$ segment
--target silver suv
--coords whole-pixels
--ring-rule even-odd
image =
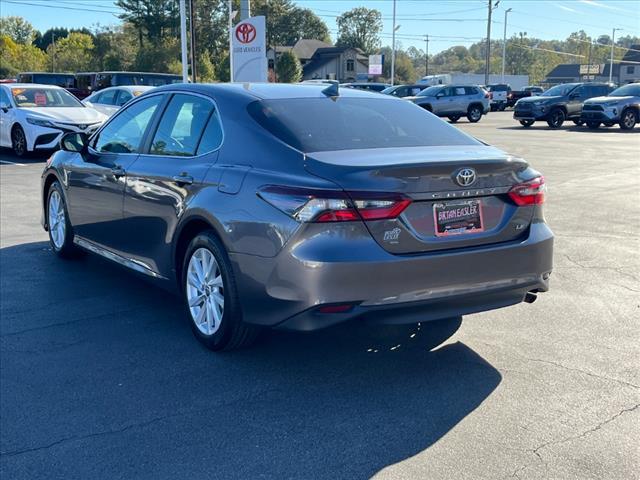
[[[407,99],[435,114],[441,117],[448,117],[451,122],[456,122],[461,116],[466,116],[469,121],[473,123],[478,122],[482,116],[490,110],[490,94],[479,86],[475,85],[445,85],[443,86],[435,86],[427,88],[414,97],[404,97]]]
[[[584,102],[580,120],[587,124],[590,129],[597,129],[602,123],[606,126],[613,126],[614,123],[618,123],[623,130],[632,130],[640,119],[640,83],[634,83],[625,85],[613,91],[606,96],[598,97],[590,99]]]

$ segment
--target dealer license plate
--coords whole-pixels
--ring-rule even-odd
[[[482,204],[480,200],[466,200],[464,201],[457,201],[437,203],[433,205],[435,232],[436,236],[445,236],[474,233],[483,231]]]

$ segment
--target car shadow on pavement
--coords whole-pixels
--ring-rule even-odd
[[[0,250],[1,276],[0,349],[0,468],[7,478],[239,478],[368,478],[388,466],[407,459],[429,448],[475,409],[496,389],[502,378],[497,370],[466,345],[455,341],[433,351],[423,348],[416,326],[408,326],[390,343],[363,329],[356,339],[347,325],[311,334],[271,332],[251,349],[215,355],[199,345],[193,337],[178,299],[117,267],[91,255],[75,261],[63,261],[53,256],[46,242],[9,246]]]

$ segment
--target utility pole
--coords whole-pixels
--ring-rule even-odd
[[[393,0],[393,9],[392,42],[392,47],[391,70],[391,85],[394,86],[395,68],[395,64],[396,44],[395,40],[396,24],[396,0]]]
[[[590,41],[588,53],[587,72],[587,80],[589,84],[591,81],[591,69],[592,47],[592,42],[590,38]]]
[[[426,41],[425,60],[425,76],[428,76],[429,62],[429,35],[426,35]]]
[[[52,44],[51,42],[52,47],[51,62],[51,73],[55,72],[55,46],[55,35],[53,31],[51,33],[51,38]]]
[[[505,10],[504,23],[503,43],[502,62],[502,67],[501,82],[504,83],[505,81],[505,72],[506,50],[506,43],[507,21],[507,17],[508,13],[512,11],[512,8],[508,8],[510,9]]]
[[[250,0],[240,0],[240,17],[241,21],[244,20],[248,19],[250,16]]]
[[[620,30],[621,32],[622,28],[613,28],[612,34],[611,45],[610,67],[609,76],[609,83],[613,82],[612,81],[613,65],[614,56],[615,36],[615,32]]]
[[[188,83],[188,69],[187,46],[186,17],[186,9],[185,0],[180,0],[179,6],[180,20],[180,28],[181,50],[182,74],[182,79],[184,83]]]
[[[190,31],[190,48],[192,83],[197,83],[197,64],[196,41],[195,18],[196,16],[194,6],[195,0],[189,0]]]
[[[492,7],[492,0],[488,0],[488,11],[487,34],[486,52],[485,69],[485,85],[489,84],[490,62],[490,50],[491,32],[491,28],[492,10],[497,7],[501,0],[497,0]]]

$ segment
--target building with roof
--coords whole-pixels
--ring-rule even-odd
[[[601,64],[586,65],[576,64],[560,64],[553,68],[547,75],[543,83],[549,85],[554,85],[563,83],[582,82],[588,81],[599,82],[609,82],[609,77],[610,63],[605,63]],[[636,82],[640,81],[640,45],[632,45],[625,54],[622,60],[613,64],[612,81],[620,85]]]
[[[272,81],[275,77],[275,64],[280,54],[285,51],[292,51],[302,63],[304,80],[317,79],[330,79],[342,82],[350,82],[368,75],[368,58],[360,49],[349,47],[336,47],[318,40],[306,39],[299,39],[294,46],[277,46],[269,49],[267,54],[269,69],[269,76]]]

